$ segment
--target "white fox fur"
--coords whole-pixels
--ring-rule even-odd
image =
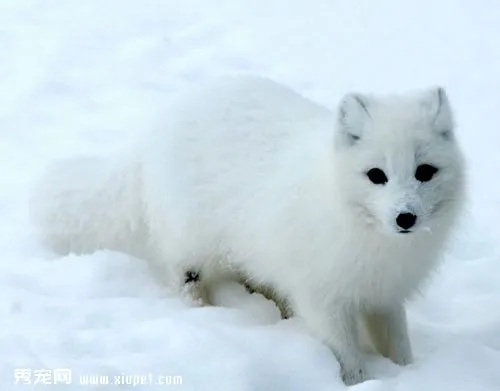
[[[368,378],[356,330],[357,319],[365,319],[377,350],[401,365],[413,361],[404,305],[437,264],[464,202],[464,160],[454,133],[455,127],[450,103],[443,88],[430,88],[397,96],[345,95],[333,112],[272,81],[256,76],[227,77],[188,95],[169,111],[166,123],[146,135],[128,155],[60,163],[43,178],[33,194],[33,216],[45,243],[60,253],[83,253],[105,248],[128,252],[151,261],[171,284],[182,290],[186,270],[200,270],[201,282],[208,286],[236,272],[244,274],[254,285],[267,284],[290,303],[294,313],[303,319],[311,333],[330,347],[340,362],[342,378],[349,385]],[[427,163],[438,170],[428,182],[415,179],[417,167]],[[396,223],[399,214],[409,213],[417,219],[414,225],[404,232]],[[373,168],[381,169],[388,181],[374,184],[367,173]]]

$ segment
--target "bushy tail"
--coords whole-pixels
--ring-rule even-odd
[[[119,160],[90,157],[59,161],[48,169],[34,188],[31,196],[30,207],[31,218],[44,244],[54,251],[60,254],[74,253],[79,254],[92,252],[101,249],[109,249],[139,255],[138,243],[145,239],[146,231],[142,210],[140,165],[121,165]]]

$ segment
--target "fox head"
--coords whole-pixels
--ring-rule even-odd
[[[464,182],[463,156],[455,137],[455,125],[452,111],[446,91],[440,86],[398,96],[375,96],[352,93],[345,95],[338,105],[336,114],[337,122],[334,142],[336,175],[335,181],[347,210],[355,211],[355,218],[386,233],[398,235],[410,235],[423,230],[431,231],[448,216],[452,215],[462,198]]]

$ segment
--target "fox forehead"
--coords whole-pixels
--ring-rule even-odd
[[[372,135],[376,138],[382,138],[389,137],[392,139],[400,139],[406,142],[409,140],[417,140],[427,141],[433,134],[433,128],[428,117],[421,111],[417,105],[411,102],[404,104],[381,104],[373,106],[370,113],[370,126]],[[369,137],[369,132],[365,135]]]
[[[358,148],[352,148],[362,153],[382,157],[389,159],[406,160],[419,160],[427,156],[435,150],[445,147],[443,140],[436,135],[429,126],[424,123],[415,121],[395,120],[378,122],[374,120],[372,131],[366,135],[364,139],[359,142]]]

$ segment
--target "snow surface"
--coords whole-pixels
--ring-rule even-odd
[[[471,206],[444,264],[423,295],[409,305],[409,324],[417,362],[403,369],[380,357],[370,358],[370,368],[376,379],[351,388],[362,391],[395,390],[483,391],[500,390],[500,226],[499,144],[500,82],[500,4],[493,0],[470,1],[398,0],[287,0],[140,0],[3,0],[0,4],[0,280],[0,389],[7,391],[15,389],[123,389],[125,385],[80,385],[80,375],[111,375],[151,376],[152,383],[132,387],[138,390],[176,389],[226,391],[267,390],[345,390],[338,377],[338,364],[328,349],[307,335],[295,320],[280,321],[272,304],[261,297],[245,295],[240,289],[228,287],[226,307],[194,308],[167,294],[154,281],[143,261],[107,251],[85,256],[56,257],[40,246],[28,220],[27,196],[30,185],[48,161],[89,153],[104,153],[124,146],[153,122],[176,94],[209,77],[232,72],[250,72],[270,77],[294,88],[310,98],[333,107],[345,91],[393,92],[433,84],[445,85],[456,110],[460,137],[469,161]],[[44,386],[40,370],[64,369],[72,369],[72,383]],[[156,385],[160,376],[182,376],[182,385]],[[20,369],[31,371],[31,384],[14,386]]]

